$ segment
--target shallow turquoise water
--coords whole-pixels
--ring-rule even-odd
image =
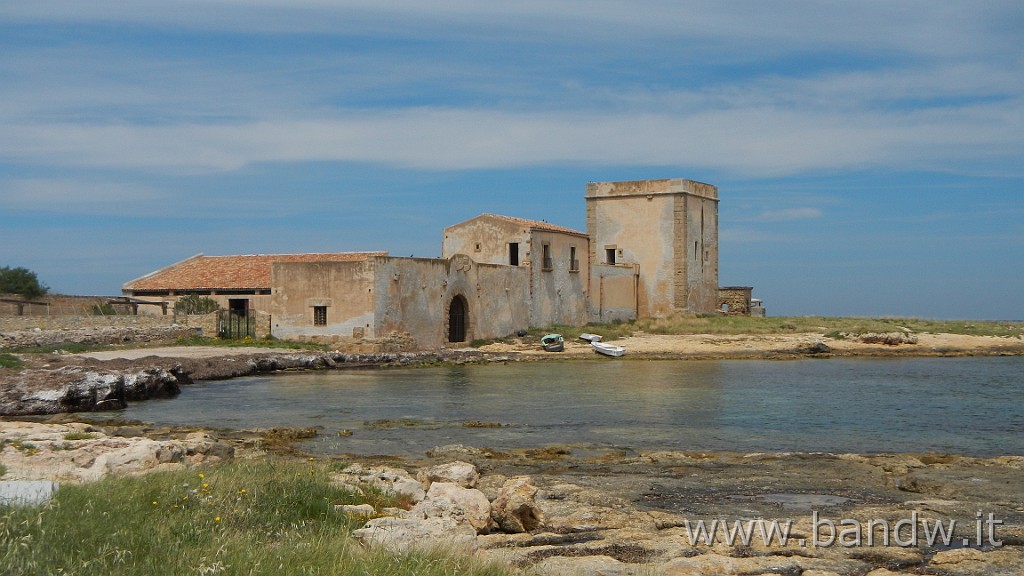
[[[569,361],[427,368],[346,370],[263,376],[201,383],[186,387],[178,398],[133,404],[121,416],[157,423],[239,428],[323,426],[320,436],[305,447],[321,453],[418,455],[434,446],[454,443],[500,449],[558,444],[668,450],[882,452],[929,451],[984,455],[1024,453],[1024,357],[1002,358],[814,359],[791,361]],[[409,424],[379,430],[367,422],[407,419]],[[463,422],[501,422],[502,428],[466,428]],[[352,430],[350,437],[339,437],[337,431]]]

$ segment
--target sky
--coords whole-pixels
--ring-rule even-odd
[[[512,3],[477,0],[37,0],[0,2],[0,266],[28,267],[56,293],[117,296],[123,283],[200,252],[210,255],[385,250],[396,256],[439,257],[443,227],[490,212],[585,229],[584,191],[587,182],[687,177],[719,188],[720,285],[751,285],[771,315],[894,316],[952,319],[1024,319],[1024,5],[1018,1],[872,1],[520,0]]]

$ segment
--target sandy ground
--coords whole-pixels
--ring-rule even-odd
[[[785,355],[789,354],[804,355],[810,347],[823,342],[836,355],[971,355],[1024,354],[1024,339],[948,334],[918,334],[918,343],[894,346],[828,338],[818,333],[755,335],[713,335],[709,334],[663,335],[638,333],[612,342],[627,349],[627,356],[658,357],[739,358]],[[195,359],[264,354],[287,354],[299,352],[293,349],[250,347],[171,346],[88,352],[76,355],[103,361],[119,359],[134,360],[152,356],[171,358],[191,358]],[[490,353],[517,353],[532,359],[568,357],[589,357],[595,354],[589,343],[579,340],[566,340],[564,353],[547,353],[531,340],[521,339],[511,343],[495,343],[466,351],[477,350]]]
[[[939,355],[976,354],[983,355],[1024,353],[1024,343],[1021,339],[947,334],[918,334],[918,344],[905,344],[894,346],[828,338],[816,333],[765,335],[718,335],[702,334],[680,335],[659,335],[638,333],[612,342],[626,349],[628,355],[727,358],[799,353],[819,343],[825,344],[837,355]],[[544,352],[538,345],[516,343],[512,344],[494,343],[478,349],[487,352],[517,352],[524,355],[542,357],[581,357],[595,355],[587,341],[575,340],[565,342],[565,351],[561,353]]]
[[[178,358],[213,358],[218,357],[263,354],[281,354],[296,353],[295,349],[252,347],[222,347],[200,346],[172,346],[168,347],[139,348],[119,350],[86,352],[76,355],[83,357],[104,361],[119,359],[134,360],[152,356]]]

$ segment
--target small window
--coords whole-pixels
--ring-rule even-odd
[[[543,255],[542,268],[545,270],[553,270],[553,260],[551,256],[551,250],[549,244],[543,244]]]
[[[570,272],[578,272],[580,268],[579,261],[576,256],[576,247],[572,246],[570,249]]]
[[[606,264],[616,264],[616,248],[606,248]]]
[[[509,249],[509,264],[513,266],[519,266],[519,243],[515,242],[508,243]]]
[[[327,326],[327,306],[313,306],[313,324],[316,326]]]
[[[482,246],[481,243],[475,243],[475,252],[479,252],[482,250]]]

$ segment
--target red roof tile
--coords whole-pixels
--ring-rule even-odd
[[[279,262],[344,262],[359,261],[376,256],[386,256],[387,252],[369,252],[237,255],[231,256],[207,256],[199,254],[126,283],[123,287],[123,291],[166,290],[264,289],[271,289],[271,264]]]

